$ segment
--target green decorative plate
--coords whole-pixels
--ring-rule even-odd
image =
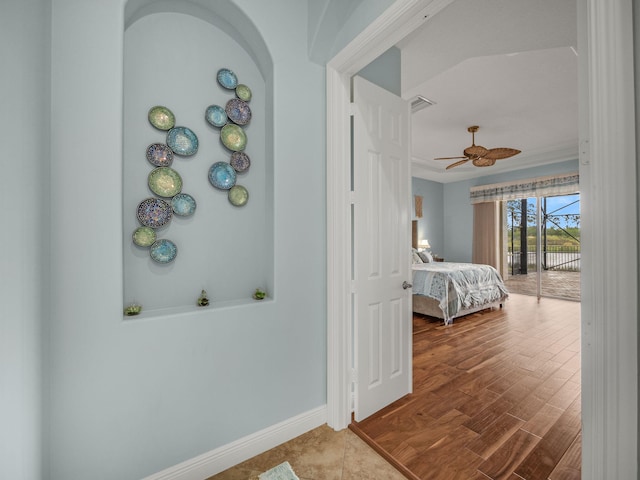
[[[220,136],[221,140],[225,147],[233,151],[242,151],[246,148],[247,139],[246,135],[244,131],[240,126],[233,124],[227,124],[221,129]]]
[[[156,233],[154,229],[147,226],[141,226],[136,229],[133,234],[133,242],[137,245],[143,247],[150,247],[156,240]]]
[[[150,110],[148,114],[148,118],[150,123],[156,128],[160,130],[169,130],[174,127],[175,123],[175,117],[173,113],[167,108],[163,106],[153,106]]]
[[[179,193],[182,189],[182,180],[177,171],[169,167],[158,167],[150,172],[148,179],[148,185],[152,192],[161,197],[172,197]]]
[[[231,204],[235,206],[243,206],[247,203],[248,199],[248,192],[246,188],[240,185],[235,185],[230,188],[228,194],[228,198]]]
[[[248,86],[243,84],[239,84],[235,89],[236,95],[239,99],[248,102],[251,100],[252,94],[251,90]]]

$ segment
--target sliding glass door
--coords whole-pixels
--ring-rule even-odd
[[[531,295],[553,297],[580,300],[580,206],[579,193],[574,194],[516,199],[503,202],[505,219],[506,269],[505,281],[511,292]]]

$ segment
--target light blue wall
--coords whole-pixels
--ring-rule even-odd
[[[401,97],[401,51],[396,47],[392,47],[368,65],[358,72],[360,76],[396,95]]]
[[[389,6],[393,4],[395,0],[309,0],[309,14],[308,23],[309,27],[308,46],[309,59],[323,66],[348,44],[365,28],[382,14]]]
[[[326,323],[325,132],[324,69],[307,59],[307,2],[241,0],[212,2],[193,0],[200,10],[210,9],[234,22],[244,14],[263,39],[273,60],[273,112],[274,246],[256,244],[244,255],[273,262],[275,299],[231,308],[209,309],[136,321],[123,320],[122,128],[124,0],[57,0],[53,5],[51,104],[54,117],[49,158],[43,158],[41,165],[51,163],[51,256],[50,353],[47,360],[51,389],[47,410],[50,416],[48,446],[51,464],[49,479],[136,479],[157,472],[326,403]],[[177,81],[189,76],[188,68],[168,69]],[[33,184],[25,175],[14,193],[30,190]],[[159,35],[158,48],[172,38]],[[231,273],[221,270],[215,274],[223,278]],[[31,132],[22,134],[25,140],[34,138]]]
[[[4,145],[1,163],[4,181],[0,193],[3,209],[0,249],[3,253],[1,272],[0,309],[0,479],[41,480],[43,476],[42,448],[44,379],[43,372],[43,350],[48,307],[47,294],[49,222],[48,180],[49,104],[49,77],[50,2],[45,0],[3,1],[0,27],[2,76],[0,130]]]
[[[422,218],[415,217],[415,201],[412,200],[413,204],[413,212],[412,219],[418,220],[418,239],[428,239],[431,246],[431,251],[438,256],[444,257],[445,253],[444,205],[444,185],[440,183],[415,177],[412,177],[412,194],[423,196]]]
[[[444,184],[444,235],[445,241],[444,256],[448,261],[461,262],[471,262],[473,231],[473,208],[469,201],[469,191],[471,187],[476,186],[563,173],[578,171],[578,159],[554,164],[495,175],[489,175],[471,180]]]

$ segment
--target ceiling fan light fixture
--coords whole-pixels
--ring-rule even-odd
[[[436,104],[436,102],[425,97],[421,95],[416,95],[418,96],[413,97],[410,102],[411,106],[411,112],[414,113],[418,111],[428,107]]]

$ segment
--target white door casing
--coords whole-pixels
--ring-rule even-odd
[[[355,420],[360,421],[410,392],[412,384],[411,337],[411,291],[405,284],[411,281],[410,258],[410,209],[411,187],[409,168],[410,156],[409,103],[356,75],[353,82],[354,98],[354,232],[353,241],[354,263],[353,294],[354,308],[354,362],[356,374],[355,401]]]

